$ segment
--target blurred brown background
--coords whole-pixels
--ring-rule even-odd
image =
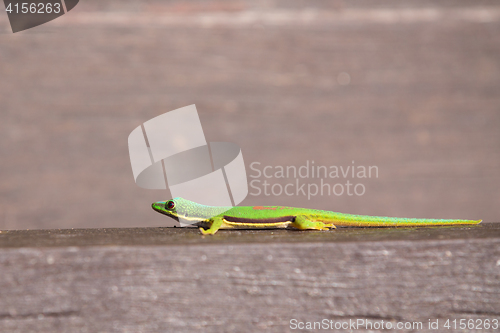
[[[304,206],[350,213],[411,217],[480,219],[499,222],[500,182],[500,6],[499,1],[372,1],[249,1],[110,1],[82,0],[75,9],[55,21],[12,35],[6,14],[0,15],[0,229],[161,226],[173,224],[171,220],[150,210],[151,202],[168,198],[169,192],[139,189],[134,183],[128,155],[127,138],[130,132],[144,121],[168,111],[196,103],[207,140],[236,142],[242,149],[247,168],[254,160],[264,165],[302,165],[314,159],[316,165],[378,165],[379,177],[363,181],[367,192],[362,196],[318,196],[308,200],[303,196],[248,196],[243,204]]]

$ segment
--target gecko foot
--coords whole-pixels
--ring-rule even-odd
[[[292,225],[296,228],[302,230],[310,229],[317,230],[328,231],[331,227],[335,228],[336,227],[331,224],[326,224],[322,222],[318,221],[312,221],[306,218],[305,216],[300,215],[295,217],[295,219]]]
[[[212,230],[208,229],[206,230],[200,227],[199,229],[202,234],[205,235],[213,235],[218,231],[216,230]]]

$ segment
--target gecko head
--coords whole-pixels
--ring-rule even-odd
[[[178,201],[182,198],[176,198],[169,200],[165,201],[161,201],[155,202],[152,204],[152,208],[156,211],[160,213],[171,217],[177,220],[178,220],[181,208]]]
[[[202,218],[195,217],[193,213],[193,205],[197,205],[189,200],[177,197],[166,201],[162,201],[156,202],[152,204],[152,208],[156,211],[160,213],[171,217],[178,221],[181,219],[185,220],[198,221]]]

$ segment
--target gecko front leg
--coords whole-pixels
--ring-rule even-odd
[[[200,227],[199,229],[202,234],[205,235],[213,235],[219,230],[223,223],[223,218],[221,217],[214,217],[207,221],[210,223],[211,223],[210,228],[206,230]]]

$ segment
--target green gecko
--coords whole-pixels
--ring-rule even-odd
[[[158,212],[179,220],[179,218],[190,221],[195,225],[200,226],[200,230],[203,235],[214,234],[220,229],[271,229],[293,227],[300,230],[310,229],[315,230],[328,230],[336,225],[341,226],[376,227],[421,226],[431,226],[477,224],[483,220],[429,219],[401,218],[346,214],[328,211],[311,209],[276,206],[261,206],[223,207],[202,205],[182,198],[176,198],[169,200],[152,203],[152,208]]]

